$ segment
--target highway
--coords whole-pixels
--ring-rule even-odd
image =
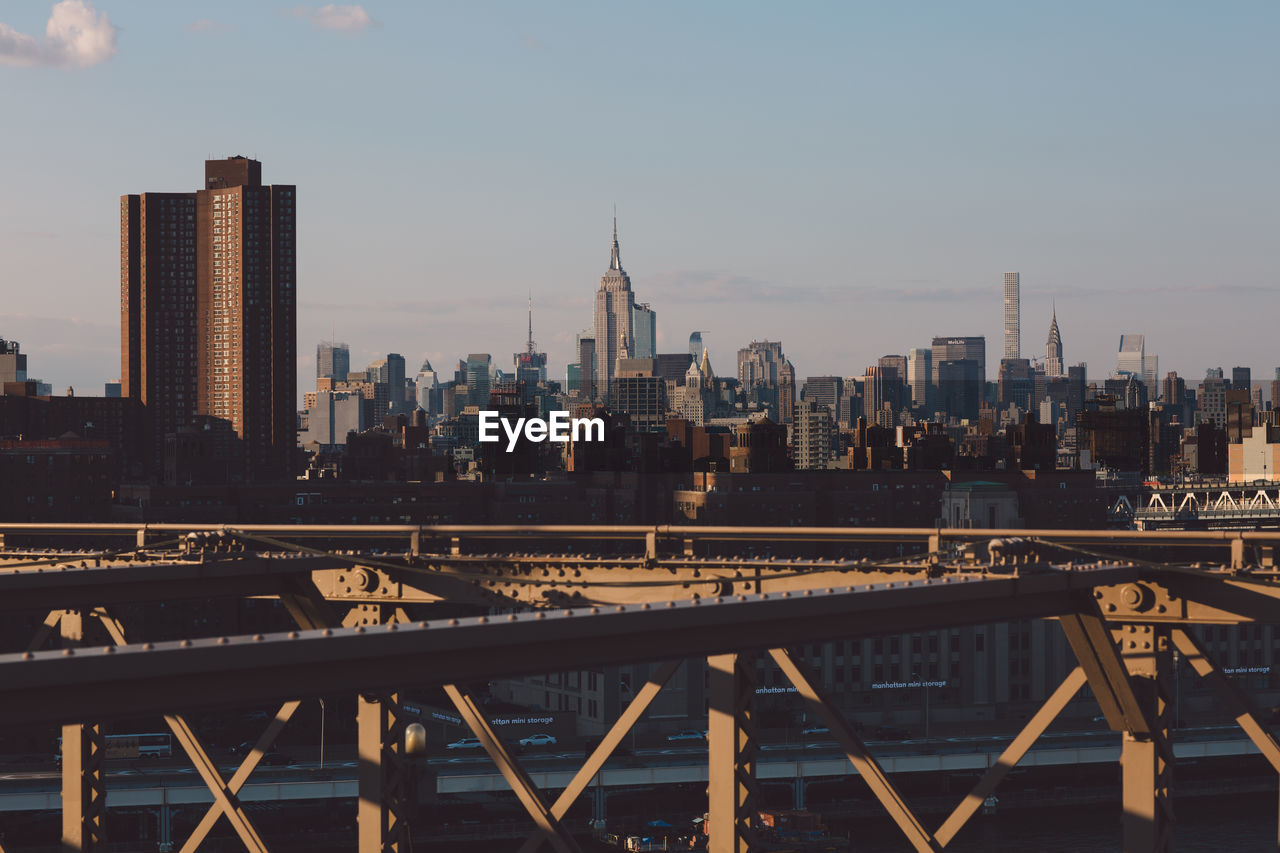
[[[871,749],[888,773],[981,771],[995,762],[1010,740],[1006,735],[905,740],[900,742],[868,742]],[[177,754],[171,761],[154,764],[107,766],[107,802],[109,807],[211,803],[213,798],[193,770]],[[326,761],[325,765],[305,760],[286,766],[258,767],[239,796],[246,802],[325,798],[354,798],[357,794],[355,760]],[[632,787],[705,781],[707,777],[706,748],[686,741],[637,750],[635,755],[612,759],[595,782],[603,787]],[[802,744],[763,744],[757,764],[757,778],[793,780],[853,775],[857,774],[832,740],[815,740]],[[1109,731],[1046,733],[1018,766],[1023,767],[1118,762],[1121,736]],[[477,750],[461,754],[440,753],[427,758],[427,765],[436,775],[436,792],[446,794],[505,791],[510,789],[486,756]],[[60,774],[56,767],[0,772],[0,811],[34,811],[60,808]],[[1175,737],[1175,756],[1184,760],[1244,755],[1258,752],[1240,730],[1231,726],[1179,730]],[[528,752],[519,758],[538,787],[552,791],[566,786],[583,759],[583,752],[553,747]],[[236,767],[228,761],[219,766],[225,779]]]

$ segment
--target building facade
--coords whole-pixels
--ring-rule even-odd
[[[337,381],[346,381],[350,372],[350,352],[347,343],[323,342],[317,345],[317,378],[327,378]]]
[[[1056,306],[1052,318],[1046,346],[1045,374],[1049,379],[1064,376],[1063,347],[1059,329],[1056,318]]]
[[[1004,340],[1003,359],[1016,359],[1021,358],[1020,349],[1020,274],[1016,272],[1004,272],[1003,327]]]
[[[189,193],[149,193],[121,196],[121,296],[123,393],[142,402],[146,412],[145,433],[156,463],[163,460],[164,435],[192,424],[198,414],[230,422],[243,448],[246,478],[281,477],[290,471],[296,440],[296,188],[291,185],[262,185],[260,162],[238,156],[205,162],[205,188]]]
[[[621,266],[615,217],[610,265],[602,278],[596,294],[594,324],[596,374],[594,380],[595,394],[601,398],[609,398],[618,359],[634,357],[634,334],[633,323],[635,303],[629,276]]]

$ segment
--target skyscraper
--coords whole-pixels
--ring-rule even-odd
[[[465,365],[465,374],[467,390],[467,405],[472,405],[484,408],[490,404],[492,357],[487,353],[473,353],[468,355]]]
[[[592,401],[598,399],[596,379],[597,364],[595,335],[593,330],[588,329],[578,334],[576,345],[580,368],[580,396],[585,401]]]
[[[417,405],[430,415],[439,414],[438,393],[438,377],[429,360],[424,358],[422,365],[415,377],[415,381],[417,397]]]
[[[940,386],[939,367],[943,362],[964,360],[972,362],[976,368],[978,385],[985,383],[985,336],[967,336],[965,337],[934,337],[931,344],[933,379],[935,386]]]
[[[1058,325],[1056,319],[1056,305],[1053,313],[1046,346],[1046,353],[1045,372],[1047,377],[1054,378],[1062,376],[1064,371],[1063,360],[1063,348]]]
[[[260,162],[237,156],[206,162],[204,189],[186,193],[149,193],[121,196],[121,267],[122,379],[125,395],[138,399],[146,406],[145,438],[158,465],[166,434],[193,423],[198,415],[229,421],[242,444],[245,476],[263,478],[287,474],[296,444],[296,300],[295,187],[291,185],[262,186]]]
[[[1020,274],[1016,272],[1005,272],[1004,277],[1004,359],[1021,359],[1020,348]]]
[[[632,326],[635,303],[629,277],[621,266],[615,216],[610,266],[602,277],[596,296],[594,321],[596,366],[595,391],[598,397],[608,399],[611,382],[616,370],[618,358],[630,358],[634,356],[634,335]]]
[[[753,341],[746,347],[737,352],[737,374],[740,395],[745,402],[763,406],[770,417],[777,421],[781,418],[778,396],[780,384],[780,372],[785,360],[781,343],[776,341]]]
[[[700,359],[704,346],[701,331],[695,331],[690,334],[689,341],[689,351],[695,360]]]
[[[907,379],[910,389],[911,407],[917,409],[922,409],[928,412],[932,412],[933,395],[929,392],[932,374],[932,351],[927,348],[910,348],[907,358]]]
[[[547,376],[546,369],[547,357],[545,353],[537,351],[537,347],[532,334],[532,309],[530,296],[528,315],[528,335],[525,351],[513,354],[516,381],[525,383],[525,394],[531,394],[538,384],[546,381]]]
[[[1140,334],[1123,334],[1120,341],[1115,373],[1116,377],[1133,376],[1141,380],[1143,375],[1145,350],[1144,336]]]
[[[779,422],[783,424],[793,423],[795,415],[796,389],[795,376],[795,368],[789,360],[784,360],[779,369],[778,411]]]
[[[350,354],[347,343],[323,342],[317,345],[317,378],[329,378],[335,381],[345,381],[350,371]]]
[[[657,356],[656,339],[656,314],[647,302],[634,305],[632,323],[634,334],[633,340],[634,358],[653,358]]]

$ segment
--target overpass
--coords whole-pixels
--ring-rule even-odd
[[[48,613],[25,652],[0,655],[0,725],[47,721],[63,724],[62,812],[64,850],[91,850],[100,843],[107,800],[99,720],[161,712],[208,789],[213,805],[182,849],[195,851],[214,824],[225,816],[249,851],[267,850],[240,803],[263,753],[304,698],[342,689],[358,694],[357,808],[360,852],[404,849],[413,740],[396,692],[405,677],[441,685],[532,818],[534,832],[520,850],[578,848],[560,822],[634,724],[685,657],[706,657],[709,675],[708,755],[705,770],[714,851],[749,851],[757,845],[752,826],[755,782],[773,772],[757,745],[752,710],[755,657],[768,654],[840,747],[839,766],[861,776],[916,850],[943,850],[1008,770],[1034,753],[1031,748],[1070,699],[1088,683],[1120,745],[1123,777],[1125,849],[1167,850],[1173,827],[1169,799],[1179,746],[1170,741],[1167,682],[1175,648],[1209,682],[1256,748],[1280,771],[1280,747],[1245,697],[1187,626],[1280,620],[1274,557],[1280,533],[1265,531],[1111,531],[792,528],[423,526],[0,525],[0,612],[36,609]],[[905,757],[874,755],[788,648],[800,643],[1029,617],[1057,619],[1079,663],[997,757],[986,756],[982,779],[941,826],[931,829],[910,809],[888,775]],[[462,683],[628,661],[664,661],[590,757],[566,779],[539,777],[506,748]],[[277,596],[296,626],[278,633],[158,641],[132,636],[111,608],[138,601]],[[269,700],[283,703],[256,747],[227,779],[179,710]],[[411,609],[443,604],[474,606],[480,615],[414,620]],[[960,758],[920,756],[925,770]],[[105,631],[109,643],[91,641],[94,625]],[[880,558],[888,546],[907,556]],[[554,800],[545,790],[564,783]]]

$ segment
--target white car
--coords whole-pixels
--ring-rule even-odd
[[[519,744],[526,747],[531,746],[556,745],[557,740],[554,736],[544,733],[536,734],[520,739]]]
[[[480,749],[482,745],[478,738],[472,737],[465,737],[446,745],[446,749]]]

